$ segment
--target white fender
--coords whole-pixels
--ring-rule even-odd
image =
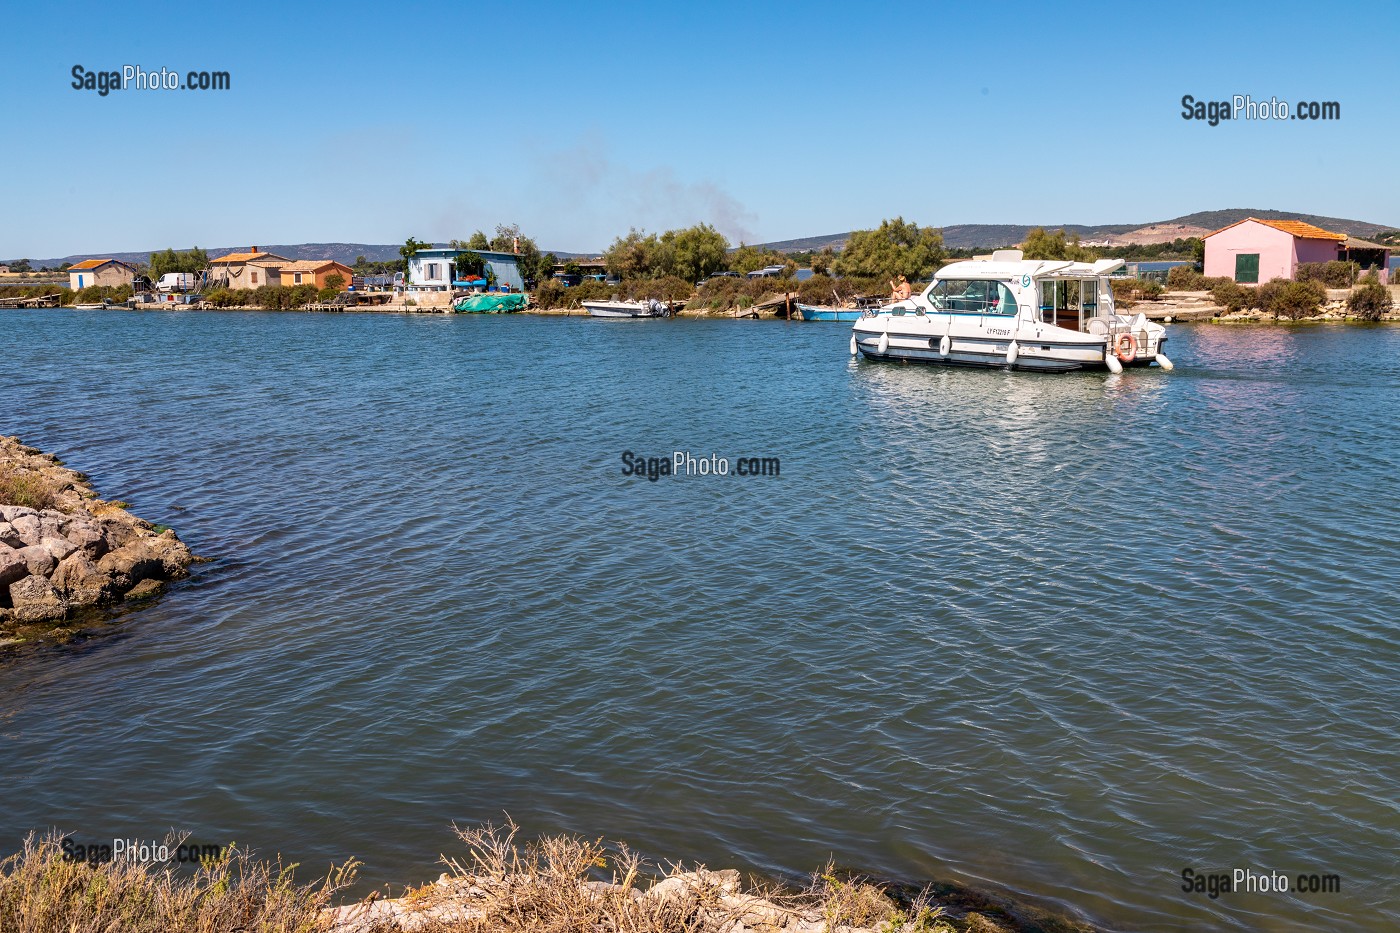
[[[1170,359],[1165,356],[1165,354],[1158,352],[1155,357],[1158,364],[1163,370],[1169,372],[1174,369],[1174,365]]]
[[[1111,351],[1105,353],[1105,358],[1107,366],[1110,372],[1114,374],[1119,374],[1123,372],[1123,365]]]
[[[889,349],[889,336],[887,330],[880,335],[878,346],[878,352],[883,355],[887,354]]]
[[[951,342],[950,337],[946,332],[941,339],[939,346],[939,352],[941,356],[947,357],[951,351]]]
[[[858,355],[858,343],[855,334],[853,333],[850,340],[850,355]]]
[[[1006,361],[1009,366],[1014,366],[1019,356],[1019,345],[1014,338],[1007,349],[1006,356]]]

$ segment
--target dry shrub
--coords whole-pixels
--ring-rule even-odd
[[[58,490],[40,473],[6,464],[0,464],[0,504],[23,506],[39,510],[50,508],[54,506]]]
[[[1362,320],[1377,321],[1393,307],[1393,300],[1388,288],[1380,283],[1378,276],[1368,275],[1348,298],[1348,309],[1352,315]]]
[[[334,869],[319,884],[302,886],[293,883],[292,867],[255,859],[231,847],[221,855],[184,874],[164,866],[125,859],[95,864],[67,859],[61,847],[62,836],[52,834],[40,840],[30,834],[21,851],[0,862],[0,929],[8,933],[73,933],[77,931],[110,931],[124,933],[168,933],[179,930],[194,933],[231,933],[256,930],[260,933],[317,933],[327,926],[320,912],[336,892],[353,881],[357,865],[353,862]],[[185,840],[173,837],[166,840],[171,852]]]
[[[735,872],[711,873],[700,867],[689,873],[676,864],[659,874],[628,848],[567,836],[551,836],[528,842],[519,841],[519,827],[509,824],[456,831],[469,852],[464,859],[444,858],[449,871],[446,881],[415,891],[408,897],[419,912],[419,930],[432,933],[726,933],[742,923],[752,927],[777,929],[801,919],[828,929],[853,925],[910,933],[949,931],[938,919],[942,913],[922,898],[904,912],[880,887],[858,880],[840,881],[831,868],[816,876],[807,891],[785,893],[772,886],[741,885]],[[431,919],[431,907],[449,903],[467,908],[470,914],[451,920]]]

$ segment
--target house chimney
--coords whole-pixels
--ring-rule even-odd
[[[249,251],[253,253],[257,253],[259,250],[257,246],[253,245],[254,246],[250,246]]]

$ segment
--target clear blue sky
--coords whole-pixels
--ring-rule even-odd
[[[0,257],[256,243],[441,241],[516,221],[545,248],[591,252],[634,225],[654,231],[704,221],[749,242],[844,231],[899,214],[923,224],[1145,222],[1216,207],[1277,208],[1400,225],[1400,187],[1394,180],[1400,131],[1394,63],[1400,48],[1400,6],[1392,2],[1041,6],[1011,3],[613,3],[21,4],[7,8],[0,88],[6,123]],[[1181,119],[1181,96],[1211,100],[1233,95],[1341,102],[1339,122],[1206,125]],[[228,92],[122,91],[104,97],[70,87],[75,63],[94,71],[132,65],[231,72]]]

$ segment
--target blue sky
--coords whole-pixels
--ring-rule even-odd
[[[344,4],[23,4],[7,9],[0,89],[9,130],[1,147],[0,257],[255,243],[440,241],[515,221],[547,248],[591,252],[633,226],[656,230],[704,221],[749,242],[844,231],[899,214],[923,224],[1144,222],[1224,207],[1276,208],[1400,225],[1400,187],[1393,178],[1400,132],[1392,65],[1400,45],[1400,8],[1393,3],[1309,4],[1038,5],[1012,3],[610,3]],[[1188,93],[1209,101],[1234,95],[1341,102],[1341,121],[1202,124],[1182,119],[1180,98]],[[228,92],[122,90],[104,97],[71,88],[73,65],[96,71],[132,66],[231,72]]]

